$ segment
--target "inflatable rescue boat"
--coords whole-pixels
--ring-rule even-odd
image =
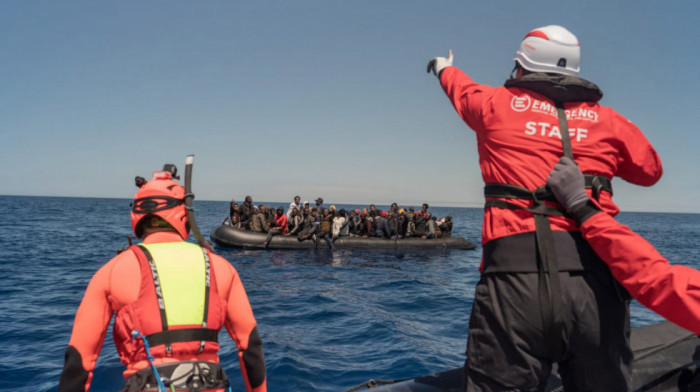
[[[248,232],[226,224],[222,224],[210,232],[210,239],[219,246],[225,247],[269,249],[312,249],[317,248],[322,249],[330,247],[324,239],[318,239],[318,244],[312,240],[298,241],[297,236],[289,236],[277,235],[272,237],[267,247],[266,245],[267,233]],[[333,241],[333,248],[344,249],[352,248],[357,249],[456,249],[467,250],[477,248],[475,244],[462,237],[450,237],[430,239],[413,238],[397,239],[386,239],[374,237],[363,238],[359,237],[341,237]]]
[[[668,322],[663,322],[657,324],[634,328],[631,332],[631,345],[634,354],[633,371],[633,391],[675,392],[686,391],[700,391],[700,336]],[[344,391],[351,392],[369,390],[376,392],[463,392],[462,382],[464,369],[459,368],[405,380],[371,380]],[[564,391],[555,366],[545,390],[549,392]]]

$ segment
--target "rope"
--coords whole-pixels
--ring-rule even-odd
[[[697,335],[693,333],[688,333],[688,335],[683,336],[677,339],[648,352],[646,352],[634,358],[635,361],[638,361],[648,357],[673,346],[684,341],[697,337]]]
[[[164,384],[158,372],[156,367],[153,362],[154,358],[151,353],[149,345],[147,340],[138,330],[134,329],[132,332],[132,340],[139,337],[143,341],[148,361],[151,366],[154,376],[158,384],[158,388],[159,392],[167,392],[167,389]]]
[[[378,380],[372,379],[368,381],[351,388],[344,391],[342,392],[353,392],[364,388],[369,389],[383,385],[388,384],[392,384],[397,382],[400,380]]]

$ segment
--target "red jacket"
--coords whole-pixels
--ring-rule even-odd
[[[282,228],[282,234],[286,234],[286,233],[288,229],[288,219],[286,215],[282,214],[282,215],[276,217],[275,226],[278,227]]]
[[[545,184],[550,171],[562,155],[562,146],[559,134],[559,123],[554,102],[541,94],[521,88],[494,87],[478,84],[456,67],[446,67],[441,74],[440,81],[443,89],[461,117],[476,133],[480,165],[484,182],[515,185],[533,190]],[[649,187],[657,182],[662,174],[661,162],[655,150],[636,126],[610,108],[591,102],[567,102],[565,106],[574,158],[583,172],[608,177],[618,176],[631,183]],[[501,237],[535,230],[533,214],[520,210],[510,210],[490,207],[485,210],[482,238],[483,243]],[[552,230],[576,231],[577,227],[571,219],[551,216]],[[608,192],[601,192],[599,203],[606,212],[614,216],[619,211]],[[527,200],[508,200],[526,206]]]
[[[581,233],[601,259],[605,261],[614,276],[628,291],[636,299],[645,306],[672,322],[695,333],[700,335],[700,271],[692,268],[679,265],[672,265],[646,240],[605,213],[597,213],[585,221],[580,227]]]

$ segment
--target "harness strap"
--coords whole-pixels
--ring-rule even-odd
[[[145,368],[133,373],[126,381],[126,385],[120,392],[129,392],[158,391],[159,381],[166,386],[168,391],[173,390],[200,391],[225,388],[223,389],[229,390],[230,383],[222,367],[218,364],[212,362],[200,361],[177,361],[179,362],[168,363],[157,365],[155,371],[150,368]]]
[[[544,336],[547,341],[549,359],[558,363],[564,353],[562,339],[563,324],[560,316],[562,304],[561,293],[561,283],[559,277],[559,267],[552,233],[548,216],[565,216],[565,211],[546,205],[545,201],[557,201],[549,188],[544,186],[532,191],[520,187],[507,184],[487,184],[485,188],[485,198],[494,197],[533,200],[533,205],[524,207],[501,200],[488,200],[484,207],[491,207],[511,209],[521,209],[529,211],[534,214],[537,251],[538,255],[538,291]],[[563,155],[574,160],[565,111],[562,103],[556,102],[557,112],[559,121]],[[598,198],[603,181],[597,180],[595,193]],[[593,186],[593,178],[591,178],[591,186]]]
[[[199,328],[189,328],[187,329],[177,329],[158,332],[146,336],[146,339],[151,346],[155,346],[165,344],[169,345],[173,343],[183,342],[200,341],[218,342],[218,330]]]
[[[563,156],[570,158],[572,161],[574,160],[568,127],[568,123],[566,118],[566,114],[562,102],[557,102],[556,104],[559,123],[560,132],[563,151]]]
[[[539,254],[538,260],[540,264],[538,269],[539,285],[538,294],[540,302],[541,314],[543,325],[543,332],[548,342],[548,353],[551,360],[558,361],[563,354],[562,335],[563,326],[560,313],[562,307],[561,290],[561,285],[559,277],[559,267],[548,216],[535,212],[534,217],[535,221],[537,249]]]
[[[209,306],[209,302],[211,279],[211,268],[209,254],[206,248],[202,246],[202,250],[205,262],[205,291],[203,315],[202,330],[207,330],[207,323]],[[198,354],[202,353],[205,347],[206,339],[200,339],[200,346]],[[218,337],[218,330],[217,335]]]
[[[138,247],[143,253],[147,260],[151,271],[158,303],[160,313],[161,325],[163,332],[168,330],[167,316],[165,311],[164,300],[161,287],[160,282],[154,260],[151,254],[146,247],[139,243]],[[172,350],[171,345],[166,343],[166,351],[167,355],[170,355]]]
[[[508,184],[490,183],[485,185],[484,190],[484,195],[487,199],[495,197],[500,198],[529,199],[548,200],[546,201],[558,202],[548,186],[543,186],[533,191],[517,186]],[[600,175],[584,174],[584,188],[591,189],[595,199],[598,200],[601,191],[607,191],[612,196],[613,193],[612,182],[609,178]]]

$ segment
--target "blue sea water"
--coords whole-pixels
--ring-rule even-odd
[[[258,322],[266,357],[269,391],[341,391],[370,379],[402,379],[461,366],[464,360],[468,321],[481,255],[481,247],[471,251],[394,251],[374,252],[345,250],[295,251],[255,251],[217,248],[217,253],[229,260],[239,271]],[[0,323],[0,391],[55,391],[63,363],[63,355],[70,337],[73,318],[91,275],[125,245],[130,232],[129,199],[110,199],[0,196]],[[700,214],[640,213],[621,213],[617,218],[644,236],[674,263],[698,268],[700,264]],[[122,370],[109,331],[97,365],[91,391],[116,391],[123,385]],[[430,208],[437,216],[452,215],[455,221],[454,234],[480,244],[482,209],[465,208]],[[228,213],[228,202],[195,201],[198,224],[206,236]],[[243,390],[234,343],[222,333],[222,362],[237,391]],[[632,326],[652,324],[662,318],[633,302]]]

